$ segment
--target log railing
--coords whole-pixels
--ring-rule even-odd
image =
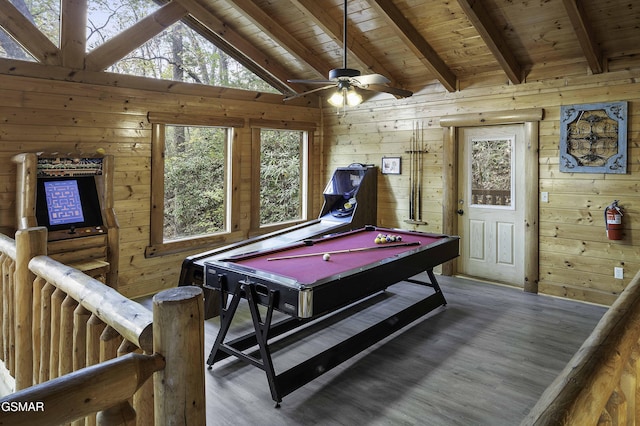
[[[0,264],[2,268],[2,360],[15,381],[16,392],[0,399],[0,425],[41,425],[74,423],[72,425],[171,424],[204,424],[204,310],[201,290],[196,287],[182,287],[161,292],[153,298],[153,312],[121,295],[115,290],[73,268],[62,264],[46,256],[46,228],[29,228],[17,232],[15,241],[0,234]]]
[[[574,425],[578,426],[599,425],[640,425],[640,271],[629,284],[601,319],[594,330],[562,372],[547,389],[521,425]]]
[[[1,287],[0,292],[2,299],[0,303],[0,318],[2,322],[1,330],[2,334],[0,341],[0,357],[11,378],[15,382],[15,351],[14,318],[13,311],[14,303],[14,299],[16,260],[17,254],[15,240],[8,237],[0,233],[0,271],[2,275],[0,283]],[[15,389],[15,383],[11,383],[8,387]]]

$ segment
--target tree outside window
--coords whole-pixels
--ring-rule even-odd
[[[260,226],[306,219],[306,156],[307,132],[295,130],[260,129]]]
[[[180,20],[143,44],[135,48],[120,60],[104,69],[108,72],[168,80],[273,93],[280,92],[224,52],[216,45]],[[88,0],[87,6],[86,35],[86,49],[88,53],[108,41],[160,8],[158,4],[151,0]],[[56,46],[60,48],[60,35],[61,17],[60,0],[8,0]],[[4,30],[0,27],[0,57],[28,61],[35,61],[33,57]]]
[[[163,240],[168,241],[226,231],[226,183],[226,150],[229,132],[228,128],[165,125],[165,147],[164,170],[165,174],[164,197],[164,215]]]

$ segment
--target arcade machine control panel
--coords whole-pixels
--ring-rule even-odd
[[[48,233],[48,241],[57,241],[91,236],[104,234],[107,231],[102,226],[98,226],[84,227],[77,228],[74,226],[70,226],[68,230],[52,231]]]

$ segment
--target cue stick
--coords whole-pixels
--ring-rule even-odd
[[[321,256],[325,254],[330,254],[347,253],[364,251],[378,249],[398,247],[420,245],[419,241],[415,242],[396,244],[383,244],[376,246],[356,248],[354,249],[347,249],[331,251],[310,253],[295,255],[268,258],[267,261],[281,260],[299,258],[317,256]]]
[[[413,214],[411,218],[412,220],[416,220],[417,214],[416,215],[417,207],[417,203],[418,177],[418,170],[417,165],[418,167],[417,157],[418,153],[417,152],[417,122],[414,122],[414,132],[413,139],[414,143],[413,147],[414,179],[413,201],[414,209]]]
[[[417,175],[416,162],[416,139],[415,120],[412,124],[412,141],[411,152],[412,174],[412,179],[411,198],[412,208],[410,214],[410,220],[415,220],[416,214],[416,193],[417,183],[416,179]]]
[[[414,174],[413,168],[414,164],[413,163],[413,139],[414,133],[413,128],[414,124],[412,121],[412,135],[410,139],[410,145],[409,149],[410,159],[410,188],[409,211],[409,219],[413,219],[414,210],[413,201],[414,196],[413,181],[413,172]]]
[[[415,189],[414,194],[415,198],[414,203],[414,211],[413,220],[417,220],[419,216],[419,206],[420,182],[419,153],[418,149],[419,145],[419,122],[417,121],[415,122],[414,141],[415,141],[414,145],[415,177],[414,181]]]
[[[423,138],[423,127],[420,131],[420,122],[418,122],[417,125],[419,129],[418,131],[420,140],[420,144],[419,148],[420,148],[418,155],[418,183],[417,198],[418,196],[417,203],[417,220],[421,222],[422,197],[421,198],[423,168],[422,163],[423,147],[424,143]]]

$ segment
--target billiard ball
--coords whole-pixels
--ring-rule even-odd
[[[324,261],[329,261],[331,256],[330,255],[329,253],[327,253],[323,254],[323,257],[322,257]]]

